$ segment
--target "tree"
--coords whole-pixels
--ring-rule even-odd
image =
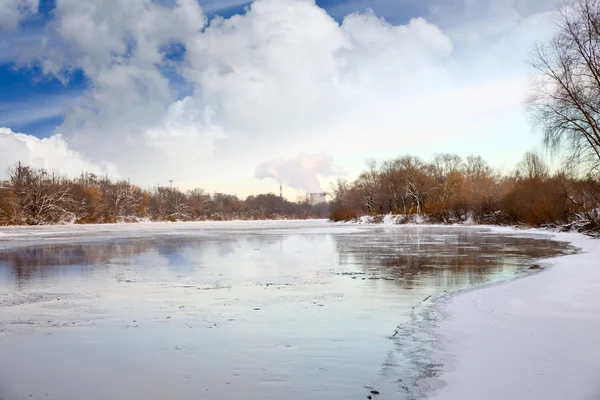
[[[434,176],[438,183],[443,184],[449,175],[456,172],[461,171],[464,165],[462,158],[459,155],[446,153],[444,154],[436,154],[433,161],[432,166]]]
[[[472,181],[488,178],[491,174],[491,169],[488,165],[486,161],[480,156],[469,155],[471,156],[467,156],[465,166],[465,173],[468,179]]]
[[[23,166],[19,163],[15,168],[9,170],[11,184],[14,189],[14,197],[12,201],[13,215],[17,223],[24,223],[30,225],[34,225],[54,223],[76,217],[72,211],[74,203],[66,179],[55,172],[50,172],[44,169],[34,169]]]
[[[385,195],[388,199],[389,212],[399,212],[402,210],[406,215],[406,194],[403,187],[404,177],[404,171],[399,166],[398,159],[391,159],[393,160],[384,161],[381,165],[380,177]]]
[[[405,172],[404,188],[407,195],[412,201],[412,206],[408,213],[412,213],[414,206],[416,214],[420,214],[424,205],[428,193],[436,188],[435,181],[427,172],[427,165],[420,159],[416,157],[406,156],[400,159],[401,168],[403,168]]]
[[[332,199],[331,204],[331,211],[330,218],[335,221],[346,220],[357,217],[358,213],[353,204],[353,194],[354,190],[353,185],[348,182],[347,180],[338,178],[335,183],[331,183],[330,188],[329,195]]]
[[[528,102],[529,109],[536,123],[543,130],[545,146],[555,151],[567,149],[568,161],[574,165],[584,165],[589,172],[596,174],[600,173],[600,0],[576,0],[559,10],[557,22],[558,31],[550,41],[536,46],[530,62],[535,71],[532,90]]]
[[[517,168],[516,172],[517,178],[530,180],[531,181],[539,181],[547,179],[549,176],[549,169],[548,167],[540,155],[534,152],[526,152],[522,160],[517,164]]]
[[[74,204],[73,211],[75,215],[75,222],[80,223],[98,223],[102,213],[102,193],[99,187],[95,185],[88,185],[80,183],[71,183],[70,190]]]
[[[115,218],[120,219],[139,216],[145,214],[145,198],[144,194],[140,188],[131,184],[127,181],[121,181],[114,183],[107,179],[99,183],[103,193],[102,208],[106,216],[107,220],[111,221]]]
[[[6,189],[0,191],[0,225],[7,225],[13,223],[13,209],[12,205],[13,201],[10,191]]]
[[[190,209],[192,219],[197,219],[201,218],[204,214],[205,204],[210,200],[210,196],[201,188],[196,188],[187,192],[187,196],[188,202]]]

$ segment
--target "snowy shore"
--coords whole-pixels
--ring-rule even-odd
[[[429,397],[434,400],[514,400],[518,399],[537,400],[591,400],[600,398],[600,240],[586,237],[580,234],[536,232],[553,235],[556,240],[568,241],[583,250],[580,254],[564,256],[547,261],[553,267],[539,274],[455,296],[442,306],[448,317],[441,322],[436,329],[444,344],[439,362],[444,364],[441,379],[446,386]],[[515,232],[508,228],[491,228],[500,232]]]

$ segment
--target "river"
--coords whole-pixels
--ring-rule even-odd
[[[424,327],[431,316],[430,300],[479,285],[509,279],[540,268],[538,260],[575,251],[570,245],[527,234],[515,235],[494,233],[484,228],[443,227],[359,226],[331,224],[323,221],[293,222],[149,224],[124,226],[17,228],[0,230],[0,399],[98,399],[267,399],[398,399],[419,398],[419,379],[435,377],[438,366],[428,363],[428,354],[435,348]]]

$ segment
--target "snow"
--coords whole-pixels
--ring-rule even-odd
[[[359,217],[356,223],[363,224],[368,224],[375,223],[374,218],[371,216],[366,215]]]
[[[400,224],[409,226],[412,225],[420,225],[427,224],[427,220],[425,216],[421,214],[395,214],[390,213],[386,214],[380,214],[372,216],[368,215],[361,216],[349,222],[349,223],[354,224],[367,224],[390,225],[396,225]],[[448,226],[446,225],[439,225],[442,226]]]
[[[514,400],[518,399],[537,400],[585,400],[600,399],[600,240],[570,233],[554,233],[555,239],[571,242],[582,249],[581,253],[544,261],[553,265],[550,269],[524,278],[458,295],[443,305],[447,317],[436,328],[443,342],[439,361],[444,365],[440,378],[446,386],[431,396],[433,400],[459,399]],[[496,231],[505,232],[514,231],[506,228],[492,228]],[[536,229],[535,233],[545,233]]]
[[[67,225],[26,226],[0,227],[0,249],[32,245],[68,242],[84,242],[107,240],[118,238],[134,238],[175,235],[179,236],[190,235],[215,235],[228,234],[233,232],[248,231],[263,235],[276,235],[286,233],[293,228],[295,234],[340,234],[358,232],[361,228],[356,225],[330,223],[326,220],[263,220],[259,221],[206,221],[184,222],[150,222],[82,225],[73,224]]]

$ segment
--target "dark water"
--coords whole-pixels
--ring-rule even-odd
[[[208,234],[128,237],[83,243],[54,243],[0,251],[0,400],[15,399],[365,399],[371,389],[379,391],[378,399],[400,399],[414,397],[409,382],[430,368],[416,343],[427,339],[413,322],[429,297],[483,283],[507,279],[541,259],[575,251],[570,246],[545,239],[494,234],[481,229],[449,228],[370,228],[351,233],[316,222],[313,230],[276,229],[214,230]]]

